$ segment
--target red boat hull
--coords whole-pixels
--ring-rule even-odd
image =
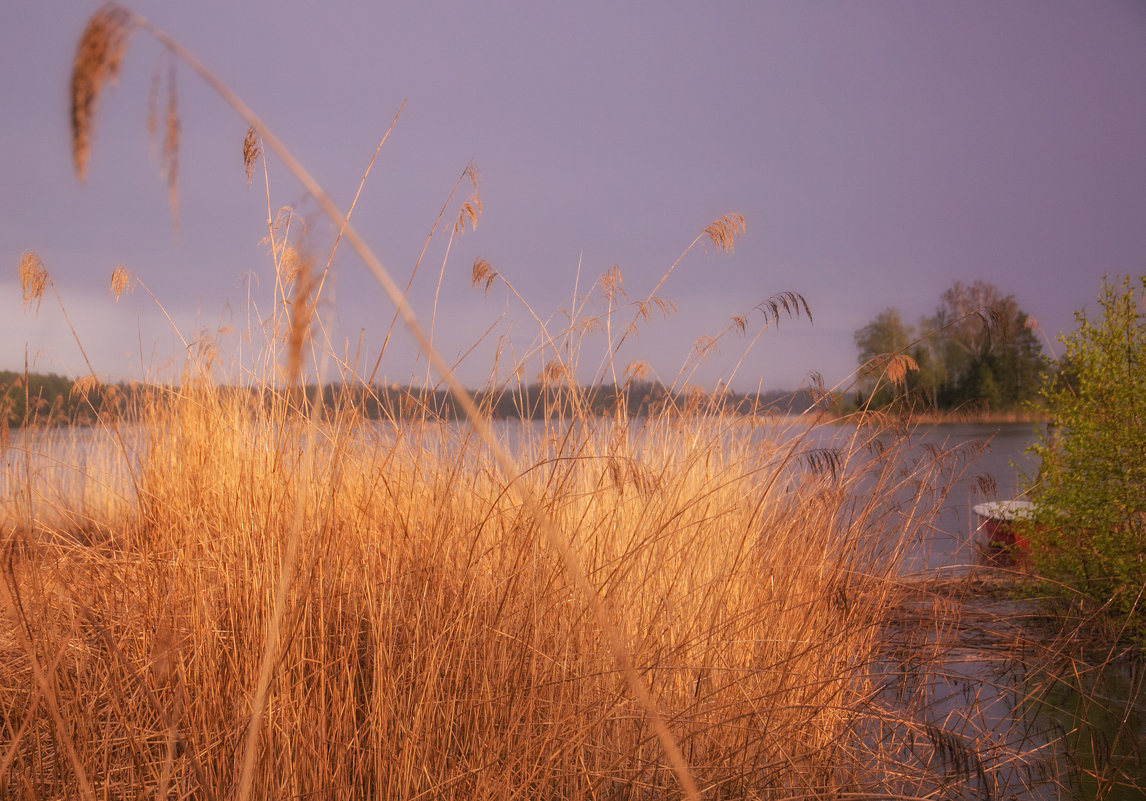
[[[975,506],[974,511],[979,519],[979,529],[985,534],[988,545],[994,548],[1018,550],[1026,550],[1029,544],[1020,532],[1022,522],[1030,519],[1033,515],[1033,505],[1025,501],[999,501]]]

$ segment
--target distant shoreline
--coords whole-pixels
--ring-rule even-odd
[[[957,410],[916,412],[905,415],[894,411],[882,410],[873,410],[866,412],[852,412],[840,415],[838,419],[842,422],[857,422],[861,424],[882,425],[939,425],[958,424],[967,425],[1042,424],[1051,420],[1048,414],[1036,412],[1012,410],[988,411]]]
[[[993,411],[983,412],[957,411],[915,413],[908,418],[910,422],[916,424],[941,424],[950,423],[973,424],[1010,424],[1027,423],[1032,424],[1045,423],[1050,419],[1047,414],[1021,411]]]

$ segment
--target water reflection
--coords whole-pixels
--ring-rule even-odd
[[[882,673],[881,696],[894,722],[881,733],[884,748],[897,743],[902,763],[939,774],[939,784],[930,789],[942,797],[1139,801],[1146,798],[1146,695],[1142,660],[1123,653],[1081,656],[1077,630],[1072,639],[1048,638],[1038,602],[1016,600],[1012,592],[984,593],[977,583],[990,576],[1024,572],[1028,567],[1012,553],[988,547],[971,507],[984,501],[1020,497],[1025,477],[1033,476],[1038,467],[1026,451],[1038,432],[1032,424],[1004,425],[940,425],[913,432],[907,458],[923,460],[953,453],[936,525],[908,556],[904,572],[923,584],[888,635],[887,661],[876,668]]]
[[[1067,660],[1050,669],[1028,672],[1020,685],[1024,691],[1018,710],[1032,726],[1054,733],[1063,753],[1071,757],[1065,766],[1064,785],[1078,799],[1104,798],[1113,801],[1139,801],[1146,797],[1146,696],[1143,665],[1140,660],[1126,658],[1116,663],[1092,668]]]

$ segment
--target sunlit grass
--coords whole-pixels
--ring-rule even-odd
[[[587,605],[520,498],[529,495],[570,542],[705,793],[746,797],[785,788],[810,793],[863,785],[860,727],[873,687],[868,675],[885,611],[894,596],[897,545],[884,499],[899,480],[860,444],[828,469],[811,467],[784,427],[694,412],[643,420],[584,418],[549,424],[506,423],[519,471],[506,481],[465,425],[423,417],[394,423],[367,420],[350,409],[319,421],[286,402],[202,384],[150,400],[131,434],[143,443],[135,474],[70,495],[66,481],[29,513],[18,501],[7,512],[12,537],[8,618],[27,633],[5,640],[6,722],[14,734],[27,718],[40,730],[14,740],[0,779],[13,791],[28,782],[43,796],[66,793],[77,777],[62,759],[67,738],[96,793],[134,787],[211,788],[223,797],[233,785],[283,558],[297,534],[296,565],[259,744],[255,786],[260,794],[402,797],[635,797],[675,791],[672,774]],[[27,657],[36,654],[68,732],[53,731]],[[59,764],[47,771],[41,761],[50,752]],[[24,487],[45,486],[37,474]]]

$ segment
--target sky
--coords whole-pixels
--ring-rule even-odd
[[[1094,311],[1102,277],[1146,274],[1146,3],[1129,0],[1082,2],[603,2],[389,3],[238,0],[181,3],[140,0],[129,6],[176,39],[253,109],[345,211],[380,141],[401,109],[363,187],[351,221],[398,283],[442,354],[468,386],[514,373],[535,379],[553,347],[537,350],[541,324],[584,381],[613,377],[605,359],[635,315],[618,295],[610,308],[599,279],[616,265],[632,301],[656,291],[673,309],[655,311],[619,346],[614,369],[644,362],[652,377],[748,390],[796,389],[818,373],[829,386],[847,387],[857,364],[853,333],[889,306],[913,321],[933,312],[942,292],[954,282],[990,281],[1039,322],[1048,340],[1074,327],[1074,310]],[[98,3],[6,0],[0,29],[0,368],[81,375],[91,369],[105,379],[175,379],[212,342],[227,380],[274,373],[266,333],[273,323],[275,274],[266,217],[290,206],[299,251],[325,265],[335,230],[275,156],[265,158],[248,187],[241,153],[247,124],[189,69],[174,65],[180,126],[177,236],[146,126],[152,75],[174,63],[145,32],[133,32],[118,82],[101,96],[87,182],[75,177],[70,152],[68,81],[78,37]],[[323,370],[349,363],[358,374],[398,384],[425,376],[426,367],[375,278],[343,244],[321,298]],[[40,255],[59,294],[26,311],[17,272],[24,251]],[[747,224],[731,255],[695,240],[714,219],[741,213]],[[475,228],[451,239],[452,226],[473,187],[458,177],[473,164],[483,211]],[[752,309],[784,291],[801,295],[814,318],[769,318]],[[471,285],[472,265],[480,257],[502,277],[486,292]],[[134,290],[114,301],[107,286],[119,264],[134,275]],[[724,333],[735,315],[748,315],[748,331]],[[706,336],[719,339],[701,360],[696,347]]]

